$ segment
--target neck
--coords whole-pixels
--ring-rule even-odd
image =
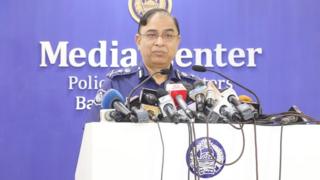
[[[153,77],[153,78],[157,84],[160,84],[166,81],[168,77],[168,75],[163,75],[159,73],[157,75],[156,73]],[[158,72],[163,69],[169,69],[170,67],[170,65],[166,67],[158,68],[160,67],[153,67],[151,68],[146,65],[145,66],[148,71],[150,75],[156,72]]]

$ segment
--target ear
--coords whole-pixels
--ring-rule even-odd
[[[135,37],[135,42],[138,49],[139,50],[140,50],[141,36],[138,34],[136,34]]]
[[[179,48],[180,45],[181,39],[181,36],[179,34],[177,41],[179,42],[177,43]]]

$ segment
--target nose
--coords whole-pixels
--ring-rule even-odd
[[[155,45],[162,46],[164,42],[163,43],[163,39],[161,35],[159,35],[155,41]]]

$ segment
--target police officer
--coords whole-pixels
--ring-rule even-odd
[[[125,97],[127,97],[130,91],[151,74],[158,72],[163,69],[170,69],[170,72],[167,76],[159,73],[155,75],[144,84],[143,88],[155,89],[164,88],[165,82],[170,80],[175,82],[184,81],[191,83],[198,79],[198,78],[179,71],[179,70],[172,68],[172,60],[173,60],[180,43],[180,31],[177,19],[169,14],[165,9],[152,9],[145,13],[143,17],[141,17],[138,28],[138,31],[135,37],[136,44],[141,54],[143,62],[139,66],[128,68],[123,68],[118,70],[114,70],[107,74],[107,78],[102,88],[98,92],[96,98],[96,103],[92,107],[92,115],[89,119],[89,121],[99,121],[99,114],[101,99],[105,91],[111,88],[116,89]],[[136,90],[136,94],[140,92],[141,88]]]

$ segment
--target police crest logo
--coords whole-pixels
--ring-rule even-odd
[[[139,23],[140,17],[142,17],[144,13],[151,9],[158,8],[166,9],[169,13],[171,13],[172,7],[172,0],[129,0],[128,3],[128,5],[129,11],[133,19],[138,23]]]
[[[201,178],[210,178],[220,173],[224,166],[223,164],[225,163],[226,159],[225,151],[222,145],[216,140],[212,138],[208,138],[210,147],[208,149],[208,144],[207,137],[203,137],[196,139],[189,147],[186,156],[186,161],[190,171],[196,175]]]

